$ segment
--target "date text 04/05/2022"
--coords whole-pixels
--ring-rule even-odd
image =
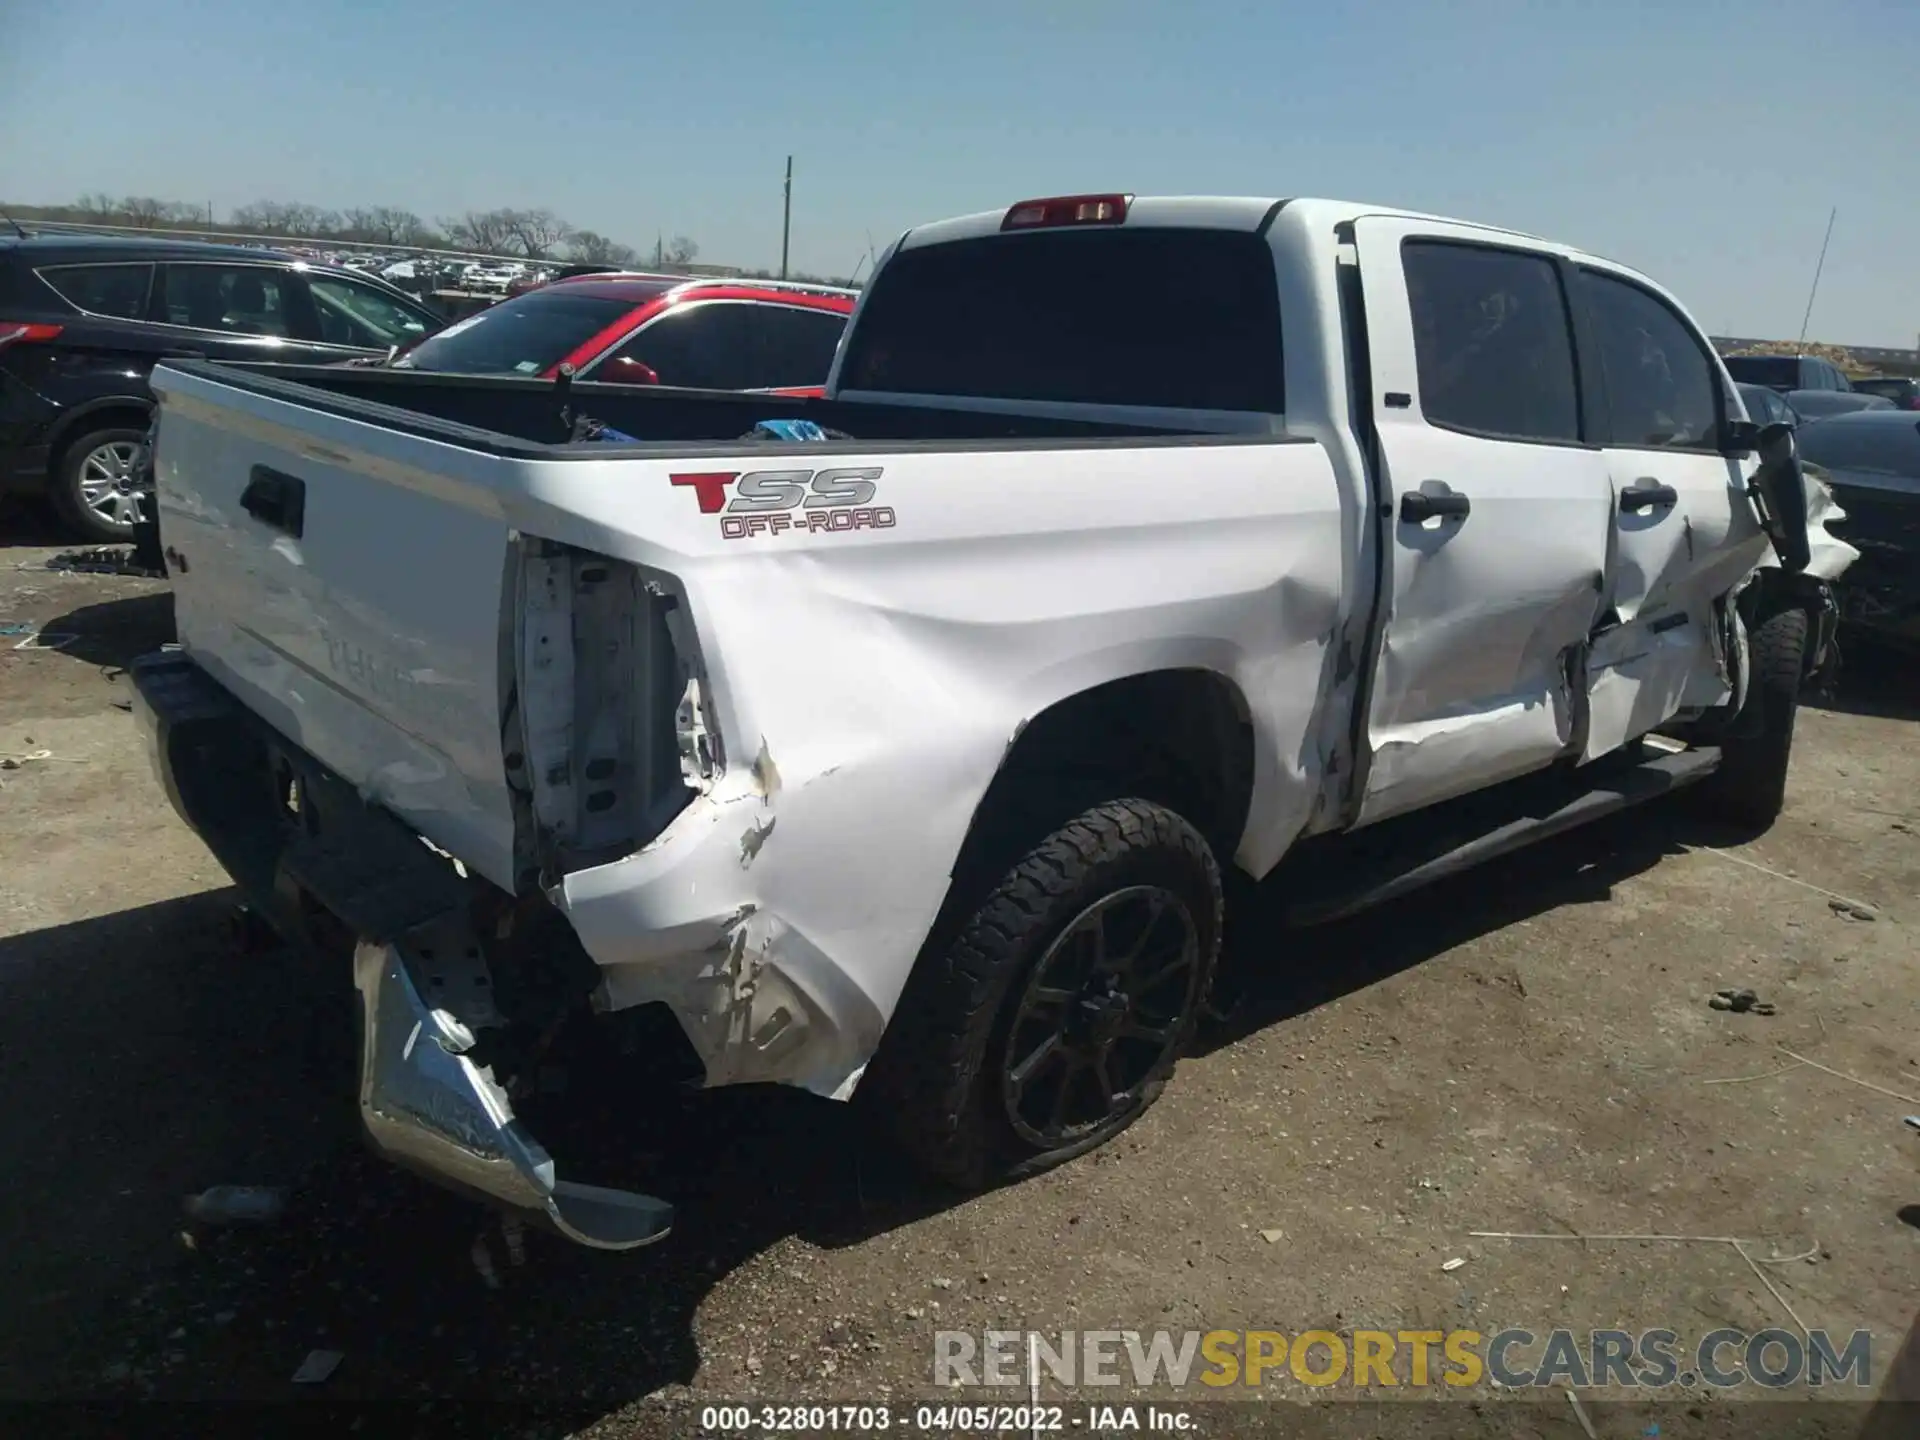
[[[791,1433],[879,1435],[896,1431],[942,1435],[1055,1433],[1071,1429],[1098,1434],[1131,1431],[1177,1434],[1195,1430],[1194,1418],[1188,1409],[1155,1404],[1102,1404],[1070,1407],[1054,1404],[957,1404],[935,1403],[897,1410],[887,1405],[720,1405],[704,1407],[700,1415],[700,1433],[713,1435]]]

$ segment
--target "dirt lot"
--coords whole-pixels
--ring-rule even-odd
[[[649,1100],[620,1134],[682,1222],[662,1247],[612,1258],[532,1234],[520,1268],[494,1243],[502,1288],[486,1287],[471,1258],[478,1213],[362,1153],[354,1113],[348,979],[235,943],[224,874],[174,817],[149,772],[114,666],[170,637],[170,603],[160,583],[48,572],[53,539],[0,519],[0,620],[78,636],[53,652],[0,647],[0,755],[50,754],[0,771],[0,1070],[4,1074],[0,1395],[325,1401],[490,1398],[512,1434],[664,1434],[718,1399],[909,1401],[930,1396],[934,1330],[1103,1328],[1672,1328],[1688,1339],[1720,1326],[1872,1330],[1878,1377],[1914,1321],[1920,1242],[1920,1105],[1790,1060],[1776,1046],[1903,1096],[1919,1096],[1920,699],[1883,678],[1803,714],[1788,816],[1766,837],[1721,851],[1675,808],[1649,809],[1529,853],[1372,916],[1302,938],[1255,926],[1238,959],[1259,974],[1243,1015],[1184,1064],[1161,1106],[1116,1145],[1039,1180],[971,1199],[926,1188],[830,1104],[783,1092]],[[1432,1432],[1396,1416],[1394,1433],[1581,1435],[1568,1404],[1518,1404],[1482,1387]],[[181,1196],[220,1182],[292,1186],[290,1212],[270,1228],[202,1231],[184,1221]],[[1728,1244],[1478,1240],[1469,1231],[1744,1237],[1755,1257],[1808,1256],[1755,1271]],[[1770,1434],[1811,1433],[1859,1412],[1796,1395]],[[1732,1414],[1753,1392],[1698,1392],[1656,1413],[1671,1417]],[[1750,987],[1779,1008],[1772,1018],[1709,1009],[1718,987]],[[346,1357],[325,1385],[295,1388],[289,1377],[316,1348]],[[1209,1433],[1234,1431],[1268,1408],[1208,1413]],[[1648,1433],[1588,1406],[1601,1436]],[[1263,1392],[1276,1403],[1311,1393],[1283,1379]],[[1873,907],[1858,919],[1832,907],[1833,895]]]

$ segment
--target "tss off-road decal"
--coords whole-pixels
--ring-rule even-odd
[[[896,522],[893,507],[872,504],[883,467],[812,470],[802,469],[669,474],[672,485],[693,489],[702,514],[719,514],[723,538],[736,539],[757,535],[806,534],[892,528]]]

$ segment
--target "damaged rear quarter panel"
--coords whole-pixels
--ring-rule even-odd
[[[566,875],[553,892],[604,975],[601,1003],[611,1009],[660,999],[673,1008],[707,1066],[709,1084],[777,1079],[844,1096],[873,1050],[947,888],[949,873],[980,801],[1020,727],[1053,704],[1106,681],[1159,669],[1202,668],[1228,676],[1244,696],[1256,733],[1256,773],[1247,833],[1289,837],[1305,823],[1320,776],[1311,747],[1332,637],[1349,589],[1337,482],[1327,454],[1316,444],[1261,441],[1240,444],[805,456],[805,465],[880,467],[877,502],[893,507],[898,523],[884,530],[728,538],[687,487],[670,486],[668,462],[546,464],[526,500],[525,530],[672,574],[683,585],[727,765],[711,787],[638,854]],[[700,461],[702,472],[765,466],[753,463]]]

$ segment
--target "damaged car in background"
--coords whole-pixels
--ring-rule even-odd
[[[886,250],[816,399],[380,369],[170,363],[157,371],[156,481],[180,644],[136,663],[139,706],[168,795],[264,917],[313,951],[350,953],[363,1016],[360,1108],[374,1143],[398,1162],[597,1247],[630,1248],[667,1233],[673,1198],[607,1185],[535,1136],[518,1102],[554,1039],[643,1011],[670,1016],[709,1087],[771,1081],[862,1106],[935,1176],[974,1187],[1050,1166],[1111,1139],[1155,1102],[1208,1000],[1231,896],[1265,876],[1302,926],[1354,913],[1539,838],[1672,792],[1752,827],[1780,812],[1811,625],[1827,604],[1805,482],[1790,427],[1750,420],[1702,332],[1664,289],[1623,266],[1529,235],[1349,202],[1056,197],[912,229]],[[1177,275],[1179,304],[1125,304]]]
[[[1844,515],[1834,532],[1858,552],[1858,562],[1845,572],[1845,583],[1837,587],[1840,622],[1856,636],[1910,653],[1920,651],[1920,415],[1896,409],[1843,414],[1802,427],[1797,436],[1812,481],[1816,474],[1827,483]]]

